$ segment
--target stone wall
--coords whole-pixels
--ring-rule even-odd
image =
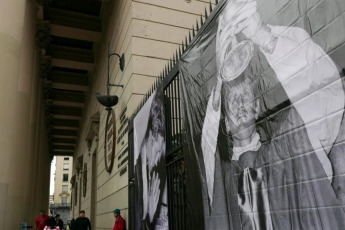
[[[115,221],[112,212],[115,208],[121,209],[123,218],[128,219],[128,185],[127,162],[128,151],[127,147],[127,129],[128,120],[145,94],[178,48],[192,27],[208,7],[209,2],[195,0],[188,3],[183,0],[138,0],[134,1],[111,1],[103,3],[102,18],[103,29],[102,40],[95,48],[96,65],[90,88],[84,113],[81,132],[79,136],[77,152],[74,159],[83,156],[83,162],[87,163],[88,173],[86,197],[81,196],[81,204],[80,209],[85,210],[88,217],[93,216],[92,211],[95,211],[95,217],[91,220],[97,229],[110,229]],[[109,40],[111,52],[125,53],[125,68],[122,73],[119,69],[118,59],[112,56],[110,64],[110,75],[112,84],[123,84],[124,88],[111,88],[111,94],[119,96],[119,101],[115,108],[117,132],[117,142],[114,165],[111,174],[105,170],[104,155],[104,135],[106,115],[104,108],[99,105],[95,98],[95,93],[106,94],[107,60],[107,44]],[[90,152],[84,137],[90,117],[97,112],[100,112],[99,136],[93,140]],[[92,171],[97,171],[96,194],[96,206],[92,208],[91,183]],[[79,202],[78,205],[72,205],[73,212],[72,216],[77,218],[79,211]],[[97,163],[94,169],[92,168],[93,154],[95,152]],[[78,185],[78,199],[80,195],[80,185]],[[78,165],[75,159],[74,168]]]

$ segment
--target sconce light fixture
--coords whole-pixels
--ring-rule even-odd
[[[107,95],[102,95],[98,93],[96,95],[98,102],[104,106],[106,110],[111,111],[113,106],[115,106],[118,102],[118,96],[114,95],[110,95],[110,88],[111,86],[118,87],[124,87],[123,85],[115,84],[110,84],[110,77],[109,68],[110,62],[109,64],[110,57],[115,56],[117,56],[119,59],[120,70],[122,71],[124,70],[124,66],[125,60],[124,54],[120,55],[116,53],[110,53],[110,43],[108,43],[108,66],[108,70],[107,75],[108,73],[107,80]]]

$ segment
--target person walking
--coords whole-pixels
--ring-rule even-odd
[[[120,210],[118,209],[116,209],[113,211],[115,219],[115,223],[113,229],[114,230],[124,230],[126,229],[125,225],[126,227],[125,221],[120,214]]]
[[[47,224],[49,217],[46,215],[44,210],[40,210],[40,215],[36,218],[35,223],[36,228],[34,229],[39,230],[43,230],[44,228]]]
[[[56,221],[54,217],[55,216],[51,216],[51,218],[50,216],[47,222],[47,224],[44,228],[44,230],[62,230],[56,223]]]
[[[79,216],[76,220],[74,225],[73,230],[91,230],[91,225],[90,220],[86,217],[85,216],[85,212],[83,209],[81,212],[80,210]]]
[[[55,216],[56,226],[59,226],[60,229],[63,230],[64,224],[62,220],[61,219],[59,214],[56,214]]]
[[[70,230],[74,230],[75,222],[76,220],[73,218],[70,222],[69,224],[70,228]]]

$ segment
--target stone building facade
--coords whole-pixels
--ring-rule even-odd
[[[103,2],[105,7],[102,16],[103,29],[101,41],[97,44],[95,60],[95,71],[91,82],[83,118],[81,122],[81,127],[74,155],[74,164],[72,184],[73,191],[72,212],[72,217],[77,217],[80,210],[85,210],[95,229],[107,229],[113,226],[114,219],[112,212],[115,208],[119,208],[124,219],[128,221],[128,175],[127,171],[128,153],[128,122],[134,111],[149,89],[181,45],[197,20],[200,24],[200,16],[210,4],[206,1],[193,1],[189,2],[182,0],[175,1],[165,0],[140,0],[138,1],[111,1]],[[110,41],[110,50],[120,54],[124,53],[125,59],[124,71],[120,70],[117,58],[110,58],[110,83],[123,85],[124,87],[112,87],[109,95],[116,95],[120,98],[114,109],[116,123],[116,142],[114,162],[113,167],[110,173],[105,169],[104,154],[105,131],[107,112],[103,106],[98,103],[95,96],[96,93],[106,94],[107,60],[107,45]]]
[[[0,144],[0,230],[19,228],[21,222],[26,222],[31,226],[40,209],[49,210],[49,187],[50,165],[53,156],[66,156],[73,157],[72,175],[70,179],[71,218],[77,217],[80,210],[85,210],[95,229],[110,229],[113,225],[112,209],[120,208],[124,218],[128,220],[128,179],[127,170],[128,150],[127,129],[128,121],[152,84],[161,73],[192,28],[208,8],[209,1],[203,0],[24,0],[0,0]],[[321,47],[335,59],[339,59],[340,68],[344,67],[345,59],[337,55],[345,50],[345,29],[340,29],[345,22],[344,4],[339,1],[338,5],[330,10],[330,0],[305,1],[308,8],[308,17],[320,18],[320,20],[300,20],[293,23],[307,23],[314,32],[311,37],[315,40],[325,36],[329,42]],[[94,97],[96,93],[107,94],[106,82],[108,73],[108,42],[110,53],[115,52],[125,57],[124,70],[120,71],[118,58],[112,55],[109,66],[110,82],[124,87],[111,87],[110,94],[118,96],[119,100],[114,109],[114,132],[110,135],[115,141],[116,145],[112,170],[106,171],[104,154],[105,130],[107,113]],[[280,12],[271,17],[288,21],[294,19],[287,9],[297,6],[300,1],[288,0],[266,2],[268,9],[274,3]],[[323,14],[326,8],[331,13]]]
[[[0,164],[0,230],[18,228],[23,221],[32,226],[40,209],[49,210],[49,186],[50,164],[53,156],[66,156],[73,157],[71,184],[72,217],[77,217],[79,211],[83,209],[90,218],[95,229],[109,229],[113,224],[112,210],[116,207],[122,209],[122,214],[127,220],[128,196],[127,159],[128,154],[127,137],[127,129],[128,121],[135,109],[183,41],[188,33],[209,4],[207,0],[128,0],[124,1],[114,0],[10,0],[0,0],[0,45],[2,49],[0,56],[0,128],[0,155],[2,160]],[[110,60],[110,83],[124,85],[124,88],[112,87],[110,93],[119,97],[118,104],[114,107],[116,130],[116,144],[113,168],[110,173],[105,170],[104,153],[104,146],[106,111],[96,100],[95,93],[106,93],[108,43],[111,52],[125,55],[124,71],[119,71],[119,60],[114,55]]]
[[[50,206],[50,210],[53,215],[60,214],[61,219],[66,223],[70,219],[71,203],[71,186],[70,181],[72,174],[73,158],[68,156],[56,156],[56,162],[55,169],[56,167],[54,182],[54,189],[53,202]]]

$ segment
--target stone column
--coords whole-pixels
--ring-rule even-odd
[[[29,118],[33,74],[32,67],[34,57],[35,35],[32,31],[35,31],[35,21],[32,3],[24,0],[0,0],[0,91],[0,155],[1,159],[0,164],[0,230],[5,229],[18,229],[21,221],[28,221],[26,216],[30,208],[28,203],[30,193],[28,187],[31,182],[27,180],[27,175],[32,163],[29,159],[28,140],[30,132]]]
[[[37,190],[35,182],[42,172],[35,176],[35,172],[37,168],[37,162],[35,162],[35,156],[41,157],[38,152],[34,150],[34,145],[36,137],[35,132],[37,130],[36,123],[36,119],[39,115],[38,110],[38,105],[42,103],[42,99],[38,97],[39,88],[42,86],[39,85],[40,73],[40,50],[36,48],[36,18],[38,7],[37,3],[32,0],[27,0],[26,2],[24,24],[22,40],[21,59],[19,70],[19,75],[18,86],[19,92],[17,101],[16,116],[18,123],[21,128],[17,136],[20,141],[21,139],[21,152],[25,153],[23,159],[25,163],[24,164],[22,172],[24,177],[25,195],[24,203],[25,207],[24,219],[29,225],[33,225],[35,216],[37,216],[38,212],[33,205],[32,198]],[[40,141],[43,142],[44,138]]]

